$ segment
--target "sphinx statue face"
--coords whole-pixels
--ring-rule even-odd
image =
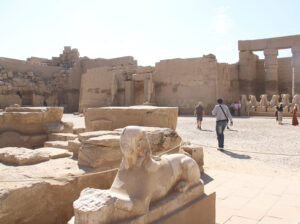
[[[140,166],[143,160],[145,159],[146,155],[144,153],[146,149],[145,148],[147,144],[147,139],[146,139],[144,131],[139,127],[135,126],[129,126],[124,129],[124,130],[121,136],[120,144],[122,153],[123,153],[122,169],[129,169],[135,166]]]

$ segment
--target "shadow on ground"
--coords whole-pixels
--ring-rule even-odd
[[[239,154],[229,151],[226,150],[222,151],[223,153],[233,158],[242,159],[251,159],[251,156],[247,155]]]
[[[201,180],[205,183],[203,184],[207,184],[214,180],[214,179],[205,173],[201,173]]]

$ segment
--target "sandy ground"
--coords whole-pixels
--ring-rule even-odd
[[[188,140],[192,143],[204,145],[204,150],[205,168],[210,169],[216,169],[265,175],[272,175],[276,174],[282,176],[300,177],[300,126],[291,126],[291,118],[284,118],[281,126],[276,123],[274,117],[234,117],[234,124],[230,129],[225,131],[225,149],[229,149],[223,153],[216,150],[217,142],[215,130],[215,118],[211,117],[205,117],[202,126],[203,131],[196,128],[196,121],[195,117],[178,117],[177,132],[184,140]]]
[[[284,177],[293,177],[300,178],[300,126],[291,126],[291,118],[284,118],[281,126],[276,123],[274,117],[234,117],[234,124],[229,130],[225,130],[225,147],[226,151],[223,153],[212,147],[217,147],[217,140],[215,130],[215,118],[210,116],[204,117],[202,128],[203,130],[196,129],[196,118],[191,116],[179,116],[176,129],[179,135],[185,140],[195,144],[203,145],[204,151],[204,155],[205,169],[218,169],[227,171],[238,172],[260,175],[276,175]],[[74,127],[84,127],[84,117],[76,116],[72,114],[64,114],[63,121],[70,121],[74,123]]]

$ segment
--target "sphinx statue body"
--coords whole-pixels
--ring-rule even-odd
[[[199,167],[193,159],[183,154],[176,154],[164,155],[160,157],[152,157],[150,146],[145,132],[142,127],[132,126],[128,126],[122,132],[120,145],[123,157],[119,170],[110,189],[106,190],[87,188],[82,191],[80,197],[73,204],[75,215],[75,223],[87,224],[113,223],[144,214],[149,211],[150,204],[163,198],[171,192],[184,192],[194,185],[201,184]]]

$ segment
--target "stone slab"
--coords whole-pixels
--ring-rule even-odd
[[[7,147],[5,148],[0,148],[0,161],[6,164],[21,165],[26,165],[38,163],[46,161],[50,159],[62,158],[63,157],[68,157],[72,155],[73,154],[65,150],[54,148],[42,148],[34,150],[25,148],[13,147]]]
[[[176,129],[178,113],[178,107],[165,107],[143,106],[133,106],[131,107],[109,107],[93,108],[89,108],[84,112],[85,118],[86,131],[111,130],[119,128],[123,128],[129,125],[145,126],[156,127],[165,127],[170,128],[174,130]]]
[[[55,123],[60,122],[63,114],[63,107],[43,107],[39,108],[31,107],[7,107],[4,113],[0,113],[0,132],[7,131],[16,131],[23,134],[39,134],[46,133],[45,126],[48,123]]]

